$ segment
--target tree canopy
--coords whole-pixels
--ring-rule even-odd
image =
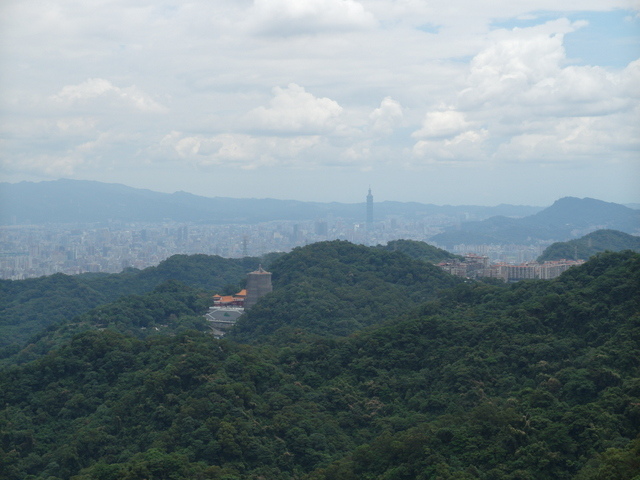
[[[505,286],[458,282],[395,316],[389,315],[345,336],[329,332],[306,332],[300,327],[279,331],[286,341],[243,344],[187,328],[151,335],[141,334],[143,325],[156,326],[170,318],[178,325],[199,309],[198,291],[171,281],[145,296],[126,298],[80,317],[86,324],[100,320],[100,327],[80,331],[33,361],[0,369],[0,478],[9,480],[180,479],[443,479],[630,480],[640,474],[638,459],[640,419],[640,254],[624,252],[601,254],[553,280],[522,282]],[[349,272],[358,280],[371,276],[417,289],[418,278],[431,286],[435,276],[395,253],[331,242],[299,250],[273,264],[275,291],[309,280],[309,268],[322,282],[313,285],[318,295],[350,286]]]
[[[606,251],[616,251],[632,250],[640,253],[640,237],[614,230],[598,230],[578,239],[572,240],[565,242],[556,242],[547,247],[538,260],[540,262],[551,260],[572,259],[576,260],[580,259],[585,260],[598,253]]]

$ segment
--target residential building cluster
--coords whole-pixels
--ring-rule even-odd
[[[529,245],[511,244],[461,244],[453,246],[450,252],[460,255],[464,255],[469,252],[473,252],[478,255],[487,256],[491,262],[500,262],[518,264],[535,260],[541,255],[548,244],[533,244]]]
[[[528,279],[550,279],[555,278],[568,269],[574,266],[584,263],[584,260],[570,260],[548,261],[543,263],[533,262],[527,262],[515,265],[503,262],[497,263],[491,263],[488,256],[473,254],[467,254],[460,260],[456,260],[440,263],[438,266],[443,270],[453,275],[466,278],[495,278],[510,282]]]
[[[430,219],[410,220],[392,218],[378,222],[368,232],[365,223],[355,223],[342,219],[328,218],[314,221],[279,221],[247,225],[242,224],[216,225],[165,223],[132,223],[21,225],[0,227],[0,279],[24,279],[57,273],[76,274],[87,272],[99,272],[116,273],[131,267],[140,269],[155,265],[175,254],[201,254],[217,255],[227,258],[238,258],[246,256],[258,256],[271,252],[287,252],[295,247],[325,240],[340,239],[366,245],[385,244],[390,240],[401,239],[424,240],[442,230],[442,224],[430,224]]]
[[[313,221],[277,221],[247,225],[242,224],[216,225],[173,223],[134,223],[112,222],[105,224],[61,224],[0,226],[0,279],[24,279],[57,273],[76,274],[87,272],[116,273],[131,267],[140,269],[157,265],[163,260],[175,254],[201,254],[217,255],[227,258],[238,258],[246,256],[259,256],[271,252],[287,252],[296,247],[320,241],[339,239],[358,244],[376,245],[399,239],[426,241],[459,219],[439,215],[420,218],[389,217],[372,223],[356,223],[343,219],[330,217]],[[517,263],[535,258],[542,252],[539,246],[480,246],[476,249],[465,249],[488,256],[494,261]]]

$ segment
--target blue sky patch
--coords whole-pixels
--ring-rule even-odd
[[[427,33],[436,34],[439,32],[441,27],[439,25],[431,24],[427,24],[429,23],[418,26],[417,29],[419,30]]]
[[[506,21],[496,22],[491,26],[498,28],[512,29],[517,27],[524,28],[541,24],[545,22],[559,18],[567,18],[572,21],[586,20],[589,24],[565,36],[564,43],[567,57],[572,64],[585,65],[596,65],[617,68],[623,68],[630,62],[640,58],[640,19],[635,16],[635,12],[624,10],[615,10],[610,12],[568,12],[562,15],[556,12],[536,12],[531,15],[536,18],[526,19],[510,19]]]

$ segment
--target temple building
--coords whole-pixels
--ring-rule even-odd
[[[243,313],[245,308],[249,308],[254,305],[260,297],[272,291],[271,273],[266,271],[260,266],[257,270],[248,274],[247,279],[247,288],[240,291],[233,295],[219,295],[217,294],[213,296],[213,306],[209,308],[209,312],[204,317],[209,321],[212,332],[215,337],[220,338],[235,324],[237,320]]]
[[[219,295],[214,295],[213,298],[214,303],[214,307],[237,307],[244,308],[244,303],[247,295],[247,291],[248,290],[244,289],[234,295],[223,296]]]

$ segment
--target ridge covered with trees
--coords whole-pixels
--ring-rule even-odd
[[[229,289],[235,291],[244,282],[247,272],[253,270],[261,262],[266,265],[278,255],[271,255],[261,258],[226,259],[218,256],[200,255],[174,255],[156,266],[142,270],[128,269],[119,274],[89,273],[72,276],[60,274],[25,280],[0,280],[0,359],[16,353],[46,328],[71,319],[96,307],[116,300],[127,295],[141,295],[151,291],[159,285],[171,279],[196,288],[219,292]]]
[[[380,245],[377,247],[390,251],[395,251],[403,253],[412,258],[432,263],[438,263],[446,260],[459,259],[463,257],[451,253],[447,251],[428,244],[424,242],[404,239],[390,241],[384,246]]]
[[[274,291],[240,318],[228,338],[243,342],[276,342],[285,337],[283,333],[297,330],[322,335],[347,335],[357,330],[403,313],[434,296],[438,290],[454,286],[461,281],[429,263],[411,258],[402,252],[351,244],[346,241],[329,241],[295,249],[289,254],[274,261],[271,266]]]
[[[556,242],[547,247],[537,261],[540,262],[551,260],[572,259],[576,260],[580,259],[585,260],[598,253],[606,251],[618,251],[629,250],[640,252],[640,237],[614,230],[598,230],[584,236],[579,239],[572,240],[565,242]]]
[[[265,479],[340,480],[364,479],[629,480],[640,474],[640,253],[603,253],[553,280],[500,285],[460,282],[402,254],[340,242],[327,242],[295,250],[273,262],[275,292],[263,298],[246,317],[238,336],[252,341],[250,345],[201,333],[193,317],[201,307],[198,290],[171,281],[132,301],[125,298],[87,313],[68,325],[94,324],[101,327],[80,331],[33,361],[0,369],[0,479],[17,480]],[[357,301],[369,289],[374,302],[385,289],[390,302],[410,291],[415,296],[404,309],[381,310],[385,306],[376,302],[373,313],[359,313],[368,306]],[[169,321],[177,326],[166,334],[145,335],[141,328],[157,327]],[[350,311],[342,318],[320,302],[327,298]],[[276,330],[265,331],[266,310],[279,325]],[[315,318],[307,310],[309,304],[321,311]]]

